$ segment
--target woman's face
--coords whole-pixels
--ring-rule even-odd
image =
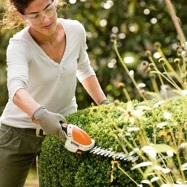
[[[56,30],[57,24],[57,16],[55,0],[54,1],[54,2],[51,0],[34,0],[25,10],[23,17],[28,23],[32,29],[44,35],[49,35],[53,34]]]

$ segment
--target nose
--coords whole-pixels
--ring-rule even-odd
[[[48,21],[50,19],[47,15],[43,15],[42,18],[42,22]]]
[[[41,22],[45,22],[44,23],[49,21],[50,19],[51,18],[44,14],[41,15],[42,19],[41,17]]]
[[[51,16],[48,16],[45,12],[41,12],[41,16],[40,14],[41,18],[41,22],[43,22],[47,20],[48,21],[50,17]]]

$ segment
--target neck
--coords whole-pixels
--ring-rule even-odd
[[[46,35],[41,33],[31,27],[30,26],[29,32],[32,37],[38,45],[51,45],[56,42],[56,38],[57,38],[59,34],[60,28],[59,29],[60,25],[58,23],[56,29],[52,34]]]

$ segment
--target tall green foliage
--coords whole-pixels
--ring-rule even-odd
[[[0,115],[1,113],[2,112],[5,105],[8,99],[7,89],[6,82],[6,68],[5,64],[6,54],[6,49],[8,42],[9,37],[7,37],[7,35],[4,31],[3,33],[1,26],[0,29],[0,88],[1,92],[0,101]],[[4,11],[3,4],[4,1],[1,1],[0,4],[0,20],[2,20],[3,15],[2,15]]]

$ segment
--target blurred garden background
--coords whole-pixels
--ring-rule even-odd
[[[88,51],[91,63],[96,72],[97,76],[102,87],[108,98],[112,101],[118,100],[124,102],[128,101],[128,95],[132,99],[137,99],[141,101],[142,99],[132,80],[124,69],[114,49],[114,38],[117,42],[117,46],[123,62],[128,69],[130,74],[136,81],[138,86],[143,90],[151,92],[155,92],[155,84],[152,83],[156,81],[160,93],[162,93],[161,84],[158,76],[154,81],[147,72],[147,68],[146,64],[152,63],[152,60],[157,63],[157,67],[163,68],[159,61],[161,55],[158,51],[158,43],[161,48],[163,53],[172,67],[178,71],[176,61],[179,62],[183,60],[186,64],[186,55],[182,56],[182,50],[180,46],[180,39],[169,13],[165,0],[79,0],[66,0],[67,6],[63,9],[58,9],[59,16],[68,19],[75,19],[80,21],[85,27],[87,34],[87,39]],[[12,30],[4,30],[0,26],[0,116],[8,100],[8,95],[6,81],[6,50],[9,40],[21,27],[10,29]],[[187,4],[185,0],[176,1],[172,1],[175,11],[178,17],[178,21],[185,35],[187,34]],[[77,91],[77,100],[80,110],[90,106],[93,101],[84,90],[82,86],[78,82]],[[6,10],[5,3],[6,0],[0,0],[0,17],[2,21],[3,14]],[[184,69],[182,77],[187,76],[186,69]],[[36,184],[36,176],[34,171],[33,177]],[[168,81],[165,80],[164,84],[168,86]],[[30,186],[38,186],[32,183]]]
[[[162,50],[169,62],[173,65],[176,58],[182,58],[179,49],[180,41],[164,0],[80,0],[66,0],[67,4],[66,8],[58,10],[59,17],[63,17],[69,19],[75,19],[80,21],[85,27],[87,34],[88,51],[92,65],[95,70],[102,87],[108,98],[112,101],[117,99],[126,103],[127,98],[121,88],[124,87],[132,99],[141,99],[131,80],[119,62],[119,60],[115,52],[113,43],[110,38],[115,35],[119,52],[124,62],[127,66],[131,74],[136,80],[138,84],[146,90],[153,90],[153,86],[148,75],[145,72],[144,64],[149,60],[146,54],[146,51],[150,51],[155,61],[159,61],[160,55],[155,48],[155,43],[158,42],[162,45]],[[6,49],[10,37],[21,28],[17,28],[10,30],[3,30],[1,26],[0,33],[0,86],[1,90],[0,95],[0,114],[1,114],[8,99],[6,83]],[[185,35],[187,32],[187,5],[185,0],[172,1],[172,2],[184,33]],[[93,101],[86,93],[80,84],[78,84],[77,91],[77,98],[79,109],[82,109],[90,106]],[[3,13],[5,10],[5,0],[0,0],[0,15],[2,20]]]

